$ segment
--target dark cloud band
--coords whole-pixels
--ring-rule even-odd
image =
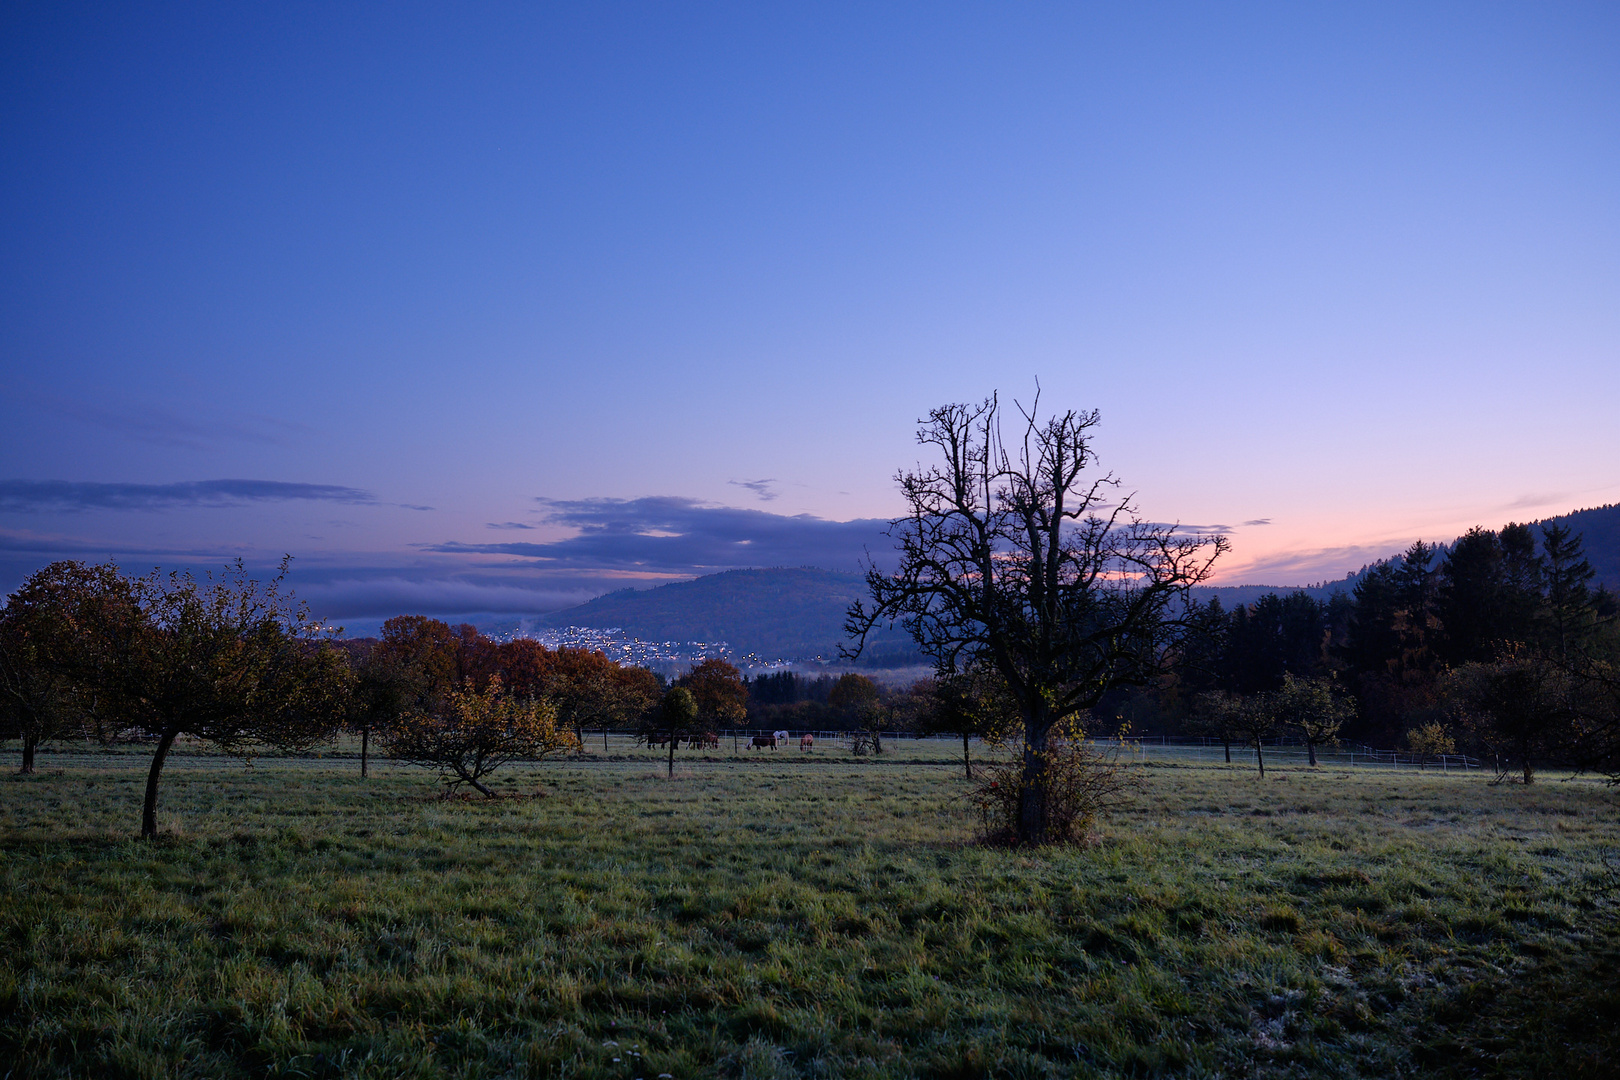
[[[619,567],[698,573],[739,567],[814,566],[832,569],[857,569],[867,549],[884,556],[892,545],[883,532],[889,523],[875,518],[838,522],[807,515],[781,515],[759,510],[710,506],[691,499],[665,496],[630,500],[596,499],[570,501],[542,500],[548,522],[578,529],[576,536],[548,543],[518,542],[486,544],[448,543],[428,546],[425,550],[442,553],[499,554],[541,561],[556,568]]]
[[[256,480],[226,479],[165,484],[143,484],[16,480],[0,481],[0,511],[146,510],[186,507],[227,506],[266,501],[308,500],[355,504],[373,504],[376,500],[369,492],[345,486]]]

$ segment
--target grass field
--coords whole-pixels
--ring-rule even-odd
[[[899,745],[878,761],[834,753],[683,757],[667,781],[650,753],[554,763],[497,774],[512,799],[440,803],[431,774],[387,767],[364,783],[349,759],[263,759],[250,771],[229,759],[178,755],[166,773],[157,844],[134,842],[145,760],[131,753],[41,757],[41,775],[0,780],[0,1076],[411,1076],[724,1077],[1095,1076],[1613,1076],[1620,1072],[1620,825],[1616,792],[1590,779],[1493,786],[1482,776],[1383,770],[1272,771],[1150,759],[1132,805],[1108,818],[1093,846],[1024,854],[976,847],[951,744]]]

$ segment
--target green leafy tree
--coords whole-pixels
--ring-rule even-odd
[[[1257,766],[1260,777],[1264,778],[1263,741],[1276,735],[1278,724],[1278,716],[1273,693],[1264,693],[1240,699],[1234,717],[1236,728],[1244,743],[1254,748],[1257,756]]]
[[[1298,678],[1290,674],[1284,676],[1282,686],[1270,695],[1270,708],[1278,723],[1299,733],[1306,742],[1310,767],[1318,766],[1316,751],[1317,745],[1334,743],[1343,724],[1355,715],[1353,702],[1337,693],[1327,678]]]
[[[998,671],[1019,711],[1023,737],[1017,842],[1031,845],[1051,841],[1047,741],[1055,725],[1085,714],[1114,687],[1143,684],[1157,676],[1185,620],[1189,589],[1205,579],[1215,558],[1229,547],[1225,537],[1194,535],[1139,520],[1112,475],[1097,475],[1091,444],[1098,414],[1070,411],[1042,418],[1037,405],[1024,413],[1015,439],[1003,440],[1001,408],[994,396],[979,405],[949,405],[933,410],[918,431],[917,440],[937,453],[937,464],[898,474],[909,514],[889,526],[900,553],[896,571],[867,570],[870,605],[859,601],[849,610],[845,625],[857,655],[871,633],[882,626],[901,623],[944,680],[978,662]]]

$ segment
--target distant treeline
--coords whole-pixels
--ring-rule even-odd
[[[1200,704],[1211,692],[1243,698],[1280,691],[1286,678],[1323,680],[1354,702],[1354,713],[1341,726],[1338,737],[1396,747],[1413,731],[1443,729],[1457,742],[1485,751],[1490,741],[1479,737],[1479,715],[1486,706],[1468,688],[1513,671],[1540,684],[1544,700],[1522,702],[1527,712],[1540,712],[1551,727],[1586,708],[1588,727],[1603,718],[1569,696],[1612,686],[1620,645],[1620,603],[1612,591],[1593,584],[1594,573],[1579,535],[1555,523],[1540,528],[1511,524],[1498,531],[1476,527],[1445,550],[1418,541],[1399,557],[1369,567],[1352,588],[1321,601],[1301,591],[1267,595],[1248,605],[1226,608],[1216,598],[1194,608],[1193,625],[1156,686],[1113,695],[1099,711],[1099,724],[1128,721],[1135,732],[1185,733],[1208,725]],[[1539,751],[1556,758],[1555,747],[1544,741]]]

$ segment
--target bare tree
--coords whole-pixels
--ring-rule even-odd
[[[868,567],[871,606],[859,601],[848,612],[845,625],[857,655],[874,627],[899,622],[936,665],[940,678],[951,678],[977,661],[998,671],[1018,708],[1024,732],[1017,842],[1040,843],[1049,840],[1047,795],[1048,735],[1055,724],[1093,707],[1112,686],[1141,683],[1156,671],[1185,619],[1188,588],[1204,580],[1228,541],[1142,521],[1112,474],[1096,475],[1091,443],[1098,413],[1071,411],[1041,419],[1038,402],[1020,413],[1022,432],[1014,442],[1003,441],[999,401],[993,397],[977,405],[952,404],[934,410],[919,426],[917,439],[944,460],[897,475],[910,512],[889,527],[901,557],[895,574]]]

